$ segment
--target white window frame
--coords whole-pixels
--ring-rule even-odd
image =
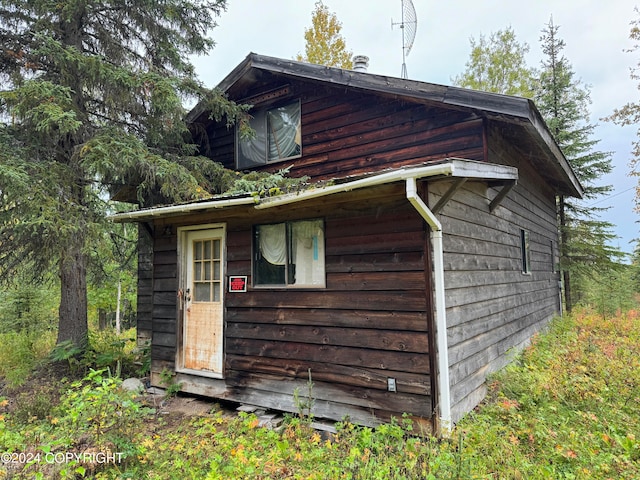
[[[254,288],[284,288],[291,289],[326,288],[325,222],[321,219],[315,218],[303,220],[288,221],[271,224],[259,224],[253,226],[252,250],[252,284]],[[296,228],[305,229],[305,222],[308,228],[315,229],[314,223],[318,224],[318,233],[301,236]],[[268,269],[272,269],[272,274],[282,278],[281,281],[265,281]],[[263,243],[267,229],[271,231],[274,240],[269,242],[270,247]],[[301,276],[305,278],[300,281]]]

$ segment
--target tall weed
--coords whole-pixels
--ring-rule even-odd
[[[640,402],[640,318],[635,311],[607,319],[594,312],[585,311],[554,322],[550,331],[536,339],[519,360],[494,377],[487,401],[458,425],[458,431],[465,432],[467,448],[464,455],[471,457],[474,471],[482,476],[501,472],[509,478],[554,479],[572,478],[593,479],[607,478],[630,479],[640,478],[640,443],[636,433],[640,431],[640,420],[637,414]]]
[[[38,332],[34,331],[30,332],[26,331],[10,331],[5,333],[0,333],[0,367],[0,377],[4,378],[9,386],[14,387],[21,385],[38,365],[45,360],[55,343],[55,335],[52,331]]]
[[[136,357],[138,353],[136,349],[136,340],[135,329],[130,329],[119,334],[113,329],[89,331],[89,343],[90,347],[83,357],[84,364],[95,369],[109,369],[112,375],[121,376],[136,375]]]

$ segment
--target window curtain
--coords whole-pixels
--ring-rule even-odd
[[[300,154],[301,137],[300,126],[300,110],[298,102],[271,110],[267,114],[267,127],[269,139],[269,161],[287,158],[293,156]]]
[[[277,224],[273,225],[261,225],[258,230],[260,251],[263,258],[273,265],[285,265],[286,261],[286,243],[285,224]]]
[[[250,126],[256,134],[252,137],[247,139],[240,139],[238,136],[239,157],[238,159],[240,168],[256,164],[262,164],[266,163],[265,152],[267,148],[266,120],[264,111],[258,111],[250,121]]]
[[[304,285],[320,285],[324,284],[324,249],[323,222],[319,220],[294,222],[292,225],[292,260],[296,267],[295,284]]]

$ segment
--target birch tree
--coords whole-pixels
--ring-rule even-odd
[[[298,54],[295,60],[316,64],[347,69],[353,68],[352,57],[352,52],[348,51],[346,47],[346,42],[341,33],[342,25],[337,18],[336,14],[330,12],[328,8],[321,0],[315,3],[315,9],[312,15],[312,26],[305,30],[305,55]]]
[[[510,27],[491,34],[488,39],[482,34],[478,40],[470,38],[471,50],[470,57],[466,64],[466,71],[452,79],[453,83],[457,86],[496,93],[511,95],[516,95],[528,98],[533,96],[535,80],[535,70],[527,66],[525,57],[530,48],[528,44],[519,42],[513,29]]]

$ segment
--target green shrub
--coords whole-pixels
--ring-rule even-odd
[[[113,329],[89,331],[89,348],[85,354],[82,362],[88,367],[96,369],[108,369],[112,375],[119,377],[136,375],[136,342],[135,329],[130,329],[119,334]]]
[[[120,379],[109,375],[107,369],[93,370],[81,381],[74,382],[69,391],[62,399],[59,406],[56,410],[61,424],[67,428],[70,435],[76,438],[86,435],[88,443],[99,446],[116,446],[120,452],[124,452],[133,450],[131,440],[139,427],[142,418],[151,411],[143,406],[136,400],[136,393],[125,391],[120,388],[121,383]]]
[[[55,336],[53,332],[48,331],[44,332],[12,331],[0,334],[0,346],[0,377],[3,377],[9,386],[15,387],[21,385],[38,365],[45,361],[55,342]]]

